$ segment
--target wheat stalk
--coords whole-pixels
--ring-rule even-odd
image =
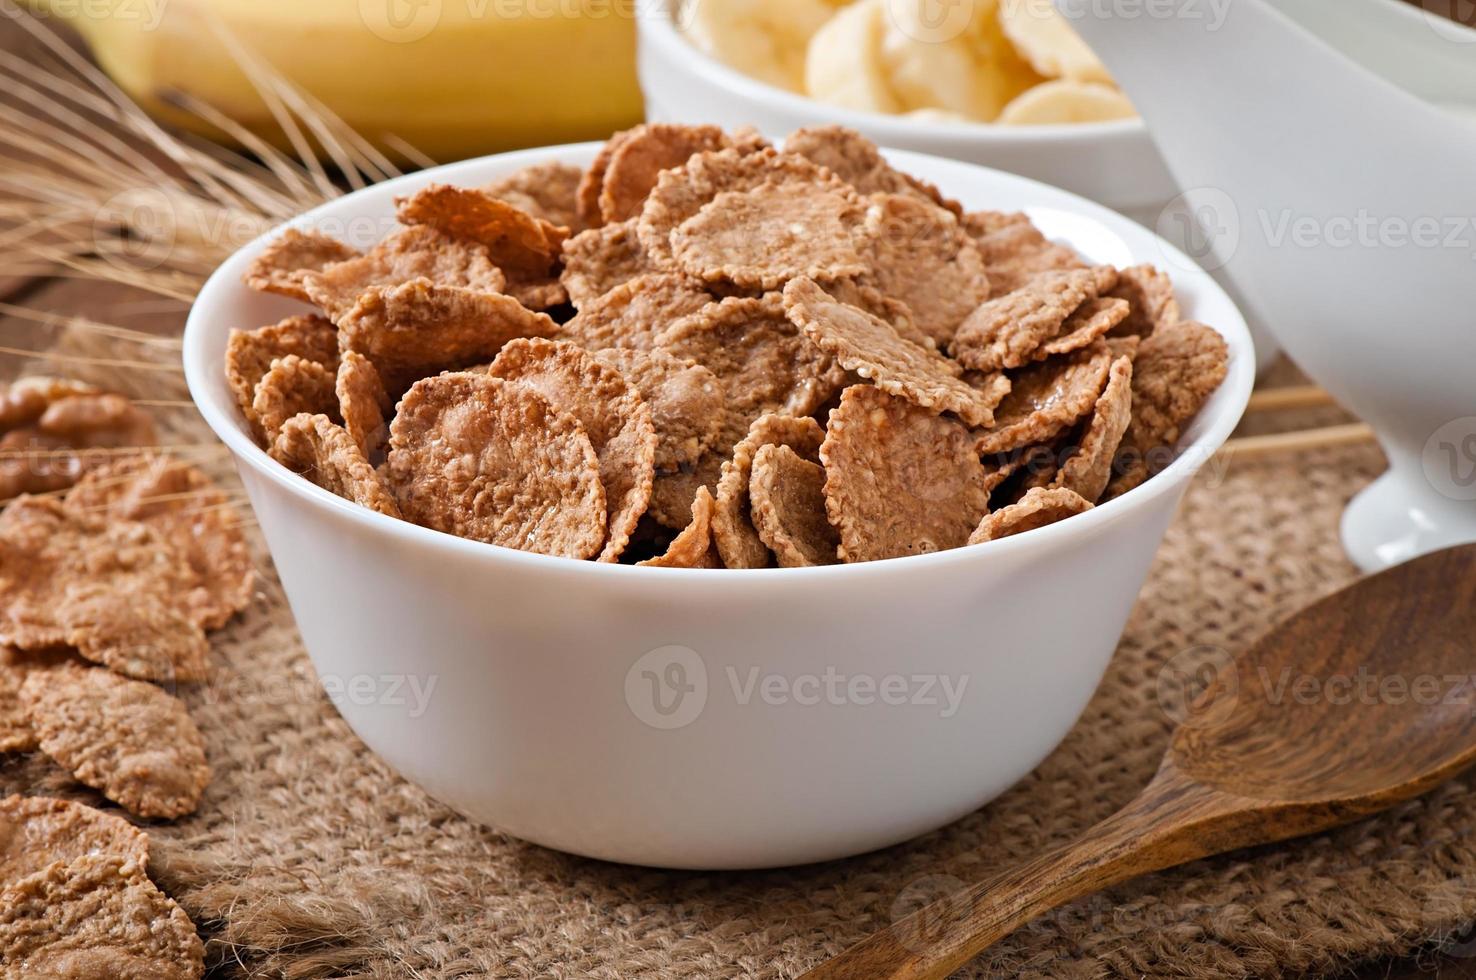
[[[11,97],[0,109],[0,266],[38,271],[54,267],[189,302],[207,275],[235,248],[286,219],[342,193],[400,174],[393,162],[314,99],[294,87],[212,15],[210,25],[249,78],[294,150],[286,155],[214,108],[184,93],[171,94],[171,103],[240,144],[250,157],[196,137],[171,133],[148,117],[100,71],[46,26],[9,0],[0,0],[0,14],[22,27],[45,51],[40,62],[0,51],[0,82]]]
[[[107,76],[44,23],[10,0],[0,0],[0,14],[32,38],[41,53],[27,57],[0,50],[0,87],[8,96],[0,105],[0,266],[11,276],[74,278],[112,282],[159,296],[171,333],[157,333],[0,301],[0,316],[35,324],[35,347],[0,343],[0,358],[20,363],[20,371],[66,375],[137,396],[136,406],[155,413],[167,446],[110,449],[119,456],[144,452],[187,455],[205,461],[224,456],[186,396],[179,363],[178,314],[194,297],[205,279],[237,246],[300,212],[338,195],[400,174],[394,163],[312,97],[298,90],[211,15],[210,26],[251,81],[292,147],[285,153],[210,105],[186,93],[165,93],[166,100],[241,147],[240,151],[164,128],[142,111]],[[0,454],[0,458],[36,458],[37,451],[21,450]],[[424,159],[403,146],[409,159]]]

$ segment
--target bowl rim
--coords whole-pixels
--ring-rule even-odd
[[[1120,120],[1016,126],[1005,126],[989,122],[941,122],[836,106],[763,82],[717,59],[688,41],[675,26],[673,0],[647,0],[637,5],[637,25],[641,44],[654,44],[668,61],[689,66],[697,73],[709,76],[715,83],[749,101],[774,105],[797,117],[823,115],[826,121],[862,131],[883,145],[897,145],[921,137],[972,142],[984,146],[1000,144],[1024,146],[1041,143],[1053,145],[1106,140],[1149,140],[1148,123],[1140,116]]]
[[[918,160],[979,171],[998,181],[1067,198],[1075,216],[1086,218],[1115,235],[1125,229],[1155,241],[1180,280],[1192,275],[1196,286],[1230,313],[1211,326],[1224,337],[1231,355],[1227,376],[1205,407],[1206,418],[1199,433],[1166,468],[1126,494],[1065,520],[1012,537],[938,552],[866,562],[802,568],[730,569],[694,569],[633,566],[545,555],[459,537],[379,513],[324,490],[273,460],[237,421],[239,409],[227,396],[228,385],[220,384],[221,399],[214,396],[210,380],[224,376],[224,359],[206,359],[207,334],[229,330],[229,321],[208,308],[221,304],[215,294],[240,286],[241,273],[259,251],[289,227],[304,227],[330,215],[353,211],[353,202],[368,195],[410,191],[433,181],[457,182],[458,172],[474,172],[494,162],[507,169],[552,160],[591,160],[603,143],[587,142],[494,154],[407,174],[333,199],[272,228],[239,248],[210,275],[192,303],[183,334],[182,357],[189,392],[203,418],[240,464],[312,507],[325,508],[366,531],[423,547],[447,549],[470,558],[525,564],[529,572],[627,577],[626,581],[676,579],[711,583],[733,574],[746,574],[745,586],[771,581],[787,587],[800,580],[889,575],[903,569],[932,570],[1032,547],[1044,553],[1074,536],[1085,537],[1134,510],[1147,509],[1153,501],[1185,485],[1225,441],[1243,417],[1255,380],[1255,348],[1242,312],[1232,298],[1187,255],[1157,235],[1105,207],[1051,185],[979,165],[911,151],[884,149],[901,167]]]

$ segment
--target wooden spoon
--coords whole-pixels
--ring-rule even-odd
[[[926,907],[878,932],[803,976],[817,980],[946,977],[994,943],[1048,910],[1137,876],[1231,850],[1324,831],[1425,793],[1476,760],[1476,544],[1435,553],[1372,576],[1299,612],[1219,670],[1176,731],[1157,775],[1138,798],[1072,843]]]

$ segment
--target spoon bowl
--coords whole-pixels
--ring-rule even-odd
[[[1310,606],[1254,644],[1229,669],[1219,671],[1196,702],[1193,717],[1176,732],[1167,758],[1181,774],[1199,783],[1246,798],[1310,804],[1337,801],[1349,808],[1365,797],[1375,809],[1388,805],[1385,794],[1416,795],[1472,762],[1476,743],[1476,656],[1476,548],[1461,547],[1418,559],[1399,568],[1397,592],[1383,575],[1367,579]]]
[[[1223,852],[1327,830],[1422,794],[1476,762],[1476,544],[1426,555],[1362,581],[1308,607],[1280,625],[1236,659],[1218,668],[1178,728],[1153,782],[1134,800],[1073,843],[925,907],[804,975],[812,980],[943,979],[995,942],[1052,908],[1134,877]]]

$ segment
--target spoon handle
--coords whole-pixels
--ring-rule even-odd
[[[800,980],[942,980],[993,944],[1040,915],[1073,900],[1149,872],[1170,867],[1226,849],[1216,836],[1195,834],[1207,818],[1214,822],[1233,808],[1227,798],[1166,768],[1138,798],[1070,844],[927,906],[881,930],[832,959],[801,976]]]

